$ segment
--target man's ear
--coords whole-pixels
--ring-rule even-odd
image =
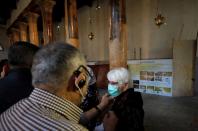
[[[75,85],[75,81],[76,77],[75,79],[76,76],[73,74],[70,78],[68,84],[68,86],[67,90],[70,91],[75,91],[77,89]]]
[[[74,91],[78,90],[77,86],[81,89],[86,83],[86,81],[84,77],[83,78],[81,74],[77,74],[79,75],[77,77],[76,74],[73,74],[70,78],[68,84],[68,89],[67,87],[68,91]]]
[[[77,75],[79,76],[75,78],[75,86],[81,88],[79,89],[84,88],[82,87],[86,84],[86,80],[83,75],[84,74],[79,74],[81,75]]]

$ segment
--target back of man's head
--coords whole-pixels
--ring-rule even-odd
[[[20,42],[17,42],[10,47],[8,51],[8,62],[11,67],[11,68],[20,67],[24,67],[31,68],[32,63],[34,55],[38,50],[40,48],[28,42],[18,41]]]
[[[72,46],[68,44],[62,42],[56,43],[49,44],[38,51],[35,56],[34,59],[32,67],[32,84],[37,87],[42,84],[46,85],[50,85],[50,87],[53,87],[53,90],[58,90],[59,86],[64,83],[66,87],[67,85],[69,80],[75,70],[81,65],[85,65],[85,60],[83,56],[79,51],[79,50]]]

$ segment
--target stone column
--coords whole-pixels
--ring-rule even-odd
[[[195,91],[195,95],[198,96],[198,38],[196,41],[197,48],[196,51],[195,66],[195,85],[194,83]],[[197,34],[197,39],[198,37],[198,32]]]
[[[109,59],[110,67],[111,69],[117,67],[126,67],[127,65],[127,40],[126,35],[127,37],[126,26],[126,17],[125,4],[125,0],[110,0],[110,32],[109,49]]]
[[[43,23],[43,30],[44,44],[47,44],[53,41],[53,27],[52,14],[53,8],[55,4],[55,1],[51,0],[44,0],[44,2],[43,0],[41,4],[40,2],[41,10],[42,17]]]
[[[11,28],[10,30],[12,34],[12,38],[13,42],[14,43],[18,41],[20,41],[20,39],[19,30],[15,28]]]
[[[39,46],[38,32],[37,23],[38,17],[39,15],[35,13],[30,12],[29,14],[28,12],[28,18],[29,32],[30,41],[31,43],[36,45]]]
[[[20,33],[20,37],[21,41],[27,41],[27,23],[23,22],[18,22]]]
[[[65,14],[64,20],[65,24],[64,22],[65,28],[65,42],[69,43],[69,36],[68,23],[68,0],[65,0],[64,2],[65,6],[64,11],[65,11],[64,15]]]
[[[79,39],[78,32],[78,24],[77,13],[77,9],[76,0],[65,0],[65,27],[66,37],[68,34],[69,40],[66,41],[68,42],[72,45],[78,48],[79,48],[79,41],[78,37]]]

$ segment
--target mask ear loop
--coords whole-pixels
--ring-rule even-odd
[[[78,85],[77,80],[79,78],[75,78],[75,85],[78,89],[83,98],[84,100],[85,98],[81,90]]]

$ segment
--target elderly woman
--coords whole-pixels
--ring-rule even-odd
[[[113,105],[111,109],[114,112],[118,119],[118,122],[115,129],[117,130],[115,131],[122,131],[120,130],[127,131],[140,131],[144,130],[143,123],[144,112],[143,107],[143,103],[141,95],[139,92],[134,92],[134,89],[129,87],[129,83],[130,75],[127,69],[123,68],[114,68],[108,72],[107,77],[109,82],[108,87],[108,92],[115,100]]]

